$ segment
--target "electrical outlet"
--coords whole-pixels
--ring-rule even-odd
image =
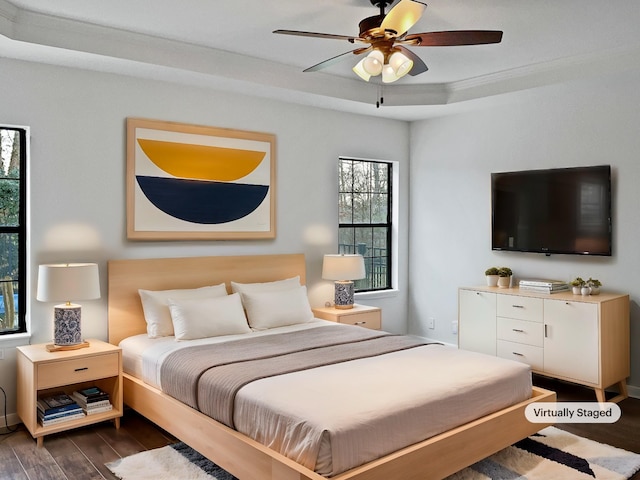
[[[428,318],[428,328],[431,329],[435,329],[435,319],[433,317],[429,317],[431,318]]]
[[[453,334],[457,334],[458,332],[458,322],[456,321],[452,321],[452,332]]]

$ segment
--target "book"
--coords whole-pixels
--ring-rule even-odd
[[[110,404],[107,405],[99,407],[91,407],[84,409],[83,410],[86,415],[90,415],[111,411],[114,407]]]
[[[55,413],[77,409],[79,406],[70,396],[63,392],[57,392],[52,394],[40,397],[37,401],[37,408],[45,414]]]
[[[82,413],[82,409],[78,406],[77,409],[61,412],[55,413],[45,414],[39,411],[38,414],[38,418],[41,419],[47,420],[60,418],[77,415],[78,413]]]
[[[88,403],[109,399],[109,394],[106,392],[95,386],[83,389],[73,392],[73,396],[78,400]]]
[[[104,399],[99,399],[87,401],[82,399],[75,391],[72,395],[75,399],[78,405],[84,409],[91,408],[97,408],[110,405],[112,404],[108,398]]]
[[[521,279],[519,282],[519,286],[542,287],[553,289],[561,288],[564,289],[569,285],[565,282],[557,280],[530,279]]]
[[[519,288],[523,291],[529,291],[542,293],[546,293],[550,294],[557,293],[570,290],[568,285],[563,287],[559,286],[554,288],[541,286],[525,285],[520,285]]]
[[[48,426],[69,421],[77,419],[84,418],[85,414],[81,410],[78,412],[70,415],[66,415],[58,417],[50,418],[39,418],[40,423],[44,426]]]

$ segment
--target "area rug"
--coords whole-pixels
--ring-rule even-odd
[[[545,480],[556,479],[579,480],[585,479],[608,480],[627,480],[640,469],[640,455],[586,439],[553,427],[547,428],[451,476],[446,480]],[[123,480],[234,480],[234,477],[183,443],[173,445],[133,455],[105,465],[118,477]]]

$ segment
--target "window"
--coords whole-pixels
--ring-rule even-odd
[[[339,253],[351,254],[356,253],[364,256],[366,271],[366,278],[355,281],[355,288],[357,292],[391,289],[392,192],[393,175],[391,162],[386,162],[345,158],[339,158]]]
[[[23,128],[0,126],[0,283],[0,335],[25,332],[26,328],[25,312],[26,298],[26,172],[27,146],[27,130]]]

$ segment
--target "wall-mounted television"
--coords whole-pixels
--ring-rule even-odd
[[[497,250],[559,254],[612,256],[611,169],[610,165],[492,173],[491,177],[492,193],[492,249]]]

